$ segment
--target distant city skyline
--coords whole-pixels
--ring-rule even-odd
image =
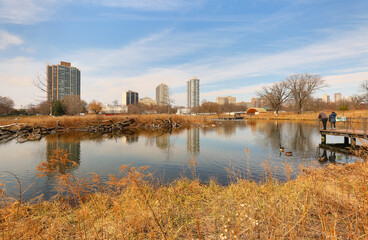
[[[12,98],[18,107],[45,100],[46,96],[33,86],[33,80],[39,76],[46,77],[45,66],[55,64],[62,59],[78,67],[83,73],[82,99],[89,102],[95,99],[104,103],[110,103],[119,97],[124,89],[135,89],[140,95],[155,98],[155,89],[163,80],[170,87],[175,105],[186,106],[186,82],[194,74],[201,79],[201,99],[215,102],[217,96],[234,96],[239,102],[248,101],[262,86],[283,80],[291,74],[306,72],[323,76],[329,86],[315,93],[315,98],[325,94],[341,93],[344,97],[359,94],[359,84],[368,78],[368,0],[347,1],[343,0],[311,1],[238,1],[181,0],[143,1],[121,0],[94,1],[88,0],[75,2],[63,0],[57,2],[42,0],[1,0],[0,5],[0,95]]]

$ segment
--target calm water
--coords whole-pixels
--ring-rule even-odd
[[[292,177],[296,176],[300,165],[311,165],[320,155],[325,154],[331,160],[338,162],[353,162],[355,158],[339,153],[334,153],[327,150],[319,149],[320,135],[315,123],[311,123],[280,121],[259,121],[250,121],[224,122],[222,126],[211,128],[195,128],[171,134],[164,134],[158,133],[111,137],[80,134],[68,135],[50,135],[37,142],[18,143],[13,141],[0,145],[0,171],[8,171],[13,173],[21,180],[23,189],[30,187],[22,196],[30,198],[43,193],[46,199],[55,192],[53,178],[37,178],[35,170],[36,166],[41,162],[49,159],[51,152],[57,148],[66,149],[70,154],[70,158],[78,164],[73,170],[75,174],[85,176],[92,171],[106,179],[109,174],[118,174],[119,169],[122,165],[132,163],[135,167],[150,166],[149,171],[153,172],[163,182],[170,182],[183,175],[193,176],[188,167],[188,161],[194,159],[197,164],[196,173],[203,182],[213,178],[222,184],[227,184],[229,180],[228,169],[241,173],[243,177],[257,181],[263,180],[265,171],[264,164],[266,160],[272,167],[278,179],[285,180],[284,164],[287,162],[293,169]],[[16,196],[18,189],[12,176],[4,172],[0,172],[1,180],[5,183],[8,193]],[[343,143],[343,137],[328,137],[328,143]],[[294,156],[286,156],[278,150],[281,144],[287,151],[292,151]]]

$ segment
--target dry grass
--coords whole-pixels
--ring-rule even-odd
[[[0,211],[0,236],[4,239],[131,239],[303,239],[317,238],[322,239],[366,239],[368,230],[368,162],[358,162],[344,166],[330,165],[322,169],[309,169],[295,180],[281,183],[273,179],[271,169],[267,168],[267,177],[263,183],[256,183],[242,179],[238,179],[228,186],[222,186],[213,181],[205,185],[201,184],[197,179],[191,180],[183,178],[167,186],[154,184],[146,168],[137,169],[123,165],[120,177],[111,177],[107,183],[102,183],[97,175],[91,175],[89,179],[78,179],[67,169],[74,164],[68,160],[66,152],[58,150],[51,161],[42,163],[38,169],[41,175],[56,175],[60,194],[51,201],[39,201],[35,203],[22,203],[7,196],[5,191],[0,191],[3,202]],[[191,170],[196,165],[194,160],[189,162]],[[285,169],[286,175],[289,168],[286,164]]]
[[[125,120],[129,118],[134,118],[138,124],[151,124],[158,119],[168,120],[172,116],[172,120],[179,123],[183,125],[202,124],[209,123],[211,116],[185,116],[177,115],[158,114],[154,115],[120,115],[112,116],[96,115],[74,116],[63,116],[59,117],[45,116],[32,116],[10,117],[4,117],[0,118],[0,125],[6,125],[15,123],[20,123],[27,124],[33,126],[53,127],[56,126],[58,121],[62,126],[75,128],[88,125],[92,125],[102,123],[102,122],[111,120],[114,122],[121,121]]]

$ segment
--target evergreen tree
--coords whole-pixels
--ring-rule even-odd
[[[55,101],[53,104],[52,111],[52,115],[57,116],[62,116],[64,113],[61,102],[59,101]]]

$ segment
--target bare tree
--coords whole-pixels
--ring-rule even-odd
[[[322,78],[322,77],[318,75],[313,75],[308,73],[305,73],[301,74],[294,74],[287,77],[286,82],[288,88],[290,92],[290,96],[292,97],[295,102],[298,115],[299,113],[300,115],[303,109],[303,105],[311,98],[312,94],[316,92],[318,90],[326,86],[325,82]]]
[[[364,95],[355,95],[354,97],[353,95],[348,103],[348,105],[349,109],[353,110],[357,110],[358,109],[362,106],[363,106],[364,99],[367,97]]]
[[[119,104],[118,100],[115,99],[112,103],[114,106],[118,106]]]
[[[75,95],[71,95],[69,96],[65,96],[61,102],[63,107],[64,113],[68,115],[75,115],[85,112],[87,103],[85,101],[81,100],[79,96]]]
[[[281,110],[282,106],[289,97],[290,95],[290,91],[287,86],[287,83],[284,81],[280,82],[277,82],[270,86],[264,86],[261,90],[257,92],[257,95],[261,98],[265,98],[267,102],[276,112],[277,115],[280,109]]]
[[[11,110],[13,110],[14,105],[14,101],[10,98],[8,97],[4,97],[0,96],[0,114],[9,114]]]
[[[38,73],[36,77],[33,80],[33,85],[40,91],[42,95],[37,97],[41,100],[42,98],[41,103],[45,101],[47,103],[43,103],[42,105],[44,108],[47,104],[48,108],[48,112],[51,116],[52,112],[52,106],[53,104],[51,99],[49,99],[49,94],[51,94],[51,85],[47,83],[46,73],[42,75]]]
[[[52,110],[52,106],[51,102],[47,101],[44,101],[40,102],[37,106],[37,113],[39,113],[45,115],[50,114],[50,107]]]
[[[167,112],[170,113],[172,107],[175,103],[175,101],[172,96],[173,95],[172,90],[171,88],[168,88],[168,92],[167,103]]]
[[[99,114],[101,112],[102,108],[102,103],[95,100],[94,100],[90,103],[89,104],[88,110],[93,112],[97,114]]]

